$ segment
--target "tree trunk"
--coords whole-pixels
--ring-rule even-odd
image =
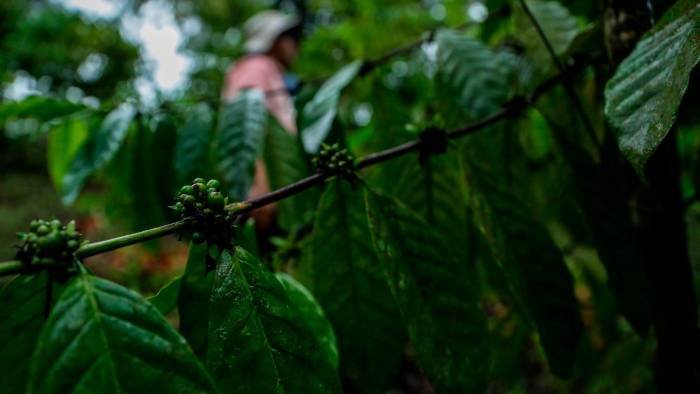
[[[658,345],[654,366],[655,380],[661,392],[700,392],[700,365],[698,356],[700,349],[700,332],[698,328],[697,308],[693,286],[691,265],[689,256],[684,218],[684,208],[680,187],[680,162],[676,146],[676,130],[672,130],[649,162],[647,169],[648,184],[643,185],[639,198],[640,228],[645,267],[650,279],[652,306],[652,316]]]

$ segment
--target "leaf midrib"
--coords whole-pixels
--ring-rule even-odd
[[[92,281],[84,274],[79,277],[85,289],[85,295],[88,299],[90,307],[93,311],[93,318],[96,322],[100,337],[104,344],[104,346],[108,355],[108,364],[112,373],[111,375],[115,386],[118,392],[122,392],[122,388],[117,378],[117,372],[116,367],[114,364],[112,350],[105,333],[104,325],[100,316],[101,311],[97,303],[97,300],[95,294],[95,290],[91,283]],[[103,356],[101,354],[98,358]]]

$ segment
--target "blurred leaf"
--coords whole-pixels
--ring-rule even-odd
[[[205,244],[195,244],[191,243],[186,268],[181,280],[180,289],[177,301],[180,321],[180,332],[185,337],[197,356],[204,358],[207,349],[208,329],[207,324],[209,320],[211,291],[214,278],[214,274],[206,272],[206,258],[207,249]]]
[[[0,290],[0,335],[3,339],[0,343],[0,386],[5,393],[23,393],[26,387],[31,357],[45,320],[48,274],[41,273],[32,275],[19,275]],[[60,295],[63,287],[53,283],[51,287],[53,303]]]
[[[334,369],[338,370],[339,362],[339,357],[336,337],[332,326],[318,302],[310,292],[300,283],[288,274],[279,272],[275,274],[277,278],[286,290],[290,300],[299,310],[302,315],[306,317],[306,322],[316,338],[325,352]]]
[[[445,252],[448,247],[432,230],[430,226],[406,208],[387,198],[366,190],[367,211],[373,243],[384,268],[385,275],[402,316],[419,359],[436,392],[482,392],[486,390],[486,379],[490,364],[491,355],[485,315],[481,309],[477,290],[468,273],[466,265],[453,261]]]
[[[174,165],[175,159],[175,147],[177,136],[177,132],[174,118],[169,115],[162,115],[155,118],[149,126],[151,130],[149,141],[152,148],[151,158],[154,175],[153,183],[155,190],[155,196],[159,205],[157,206],[166,217],[169,212],[167,206],[171,204],[175,193],[181,185],[172,175],[175,171]]]
[[[321,342],[307,322],[312,318],[294,303],[277,277],[266,269],[257,259],[241,248],[236,248],[233,257],[228,250],[223,252],[219,261],[211,294],[207,364],[214,377],[225,392],[238,393],[341,393],[337,374]]]
[[[403,162],[402,171],[397,180],[390,186],[392,196],[406,205],[432,226],[449,245],[460,245],[460,247],[449,248],[446,252],[450,254],[452,258],[465,264],[473,264],[473,244],[473,234],[474,230],[467,202],[468,192],[461,161],[453,151],[444,154],[429,156],[423,163],[414,156],[407,156]]]
[[[242,201],[247,197],[253,182],[256,158],[261,149],[267,118],[264,95],[260,90],[253,89],[243,91],[223,108],[216,136],[217,156],[217,164],[230,198],[236,201]]]
[[[55,126],[48,135],[47,150],[47,160],[48,172],[55,187],[60,193],[62,185],[62,180],[75,156],[82,145],[88,137],[90,125],[95,123],[92,118],[72,118],[64,121]]]
[[[531,210],[513,194],[513,185],[498,172],[494,173],[489,163],[477,162],[471,158],[466,168],[478,226],[483,233],[497,262],[501,267],[515,292],[516,301],[523,306],[537,329],[552,372],[559,376],[566,377],[571,375],[578,345],[583,328],[579,317],[578,304],[574,296],[573,280],[558,249],[551,239],[546,229],[530,215]]]
[[[646,162],[650,158],[675,122],[677,111],[688,85],[691,72],[700,60],[700,43],[697,38],[700,33],[700,4],[694,0],[681,0],[674,5],[655,26],[652,30],[641,39],[631,54],[621,63],[614,76],[608,81],[605,92],[605,114],[609,121],[617,130],[618,143],[622,152],[639,174],[643,176]]]
[[[166,315],[172,311],[177,307],[181,286],[183,276],[181,275],[175,278],[159,290],[158,293],[153,296],[148,298],[148,300],[162,315]]]
[[[448,121],[457,121],[462,122],[466,119],[475,119],[489,115],[498,108],[508,97],[510,90],[508,83],[508,69],[503,61],[492,51],[483,44],[461,33],[451,30],[440,30],[437,36],[438,50],[438,88],[445,86],[447,91],[440,96],[446,107],[442,112]]]
[[[9,119],[14,118],[33,118],[43,122],[69,115],[85,109],[86,107],[82,104],[73,103],[69,101],[45,96],[31,96],[19,101],[9,101],[0,103],[0,123],[3,123]]]
[[[566,7],[556,1],[526,0],[527,5],[555,52],[559,56],[563,55],[578,35],[580,30],[577,20]],[[544,71],[553,70],[555,67],[550,54],[532,22],[519,4],[514,8],[513,19],[513,26],[517,39],[523,43],[527,52],[539,69]]]
[[[186,342],[152,305],[136,293],[109,281],[82,273],[68,284],[49,317],[39,338],[32,362],[27,393],[100,392],[106,393],[127,392],[142,393],[151,392],[155,386],[164,392],[215,392],[214,386],[203,367],[191,351]]]
[[[355,190],[345,181],[335,179],[328,183],[319,203],[310,243],[307,248],[311,274],[312,289],[326,312],[337,334],[341,358],[341,373],[359,390],[365,392],[382,392],[387,390],[391,378],[397,373],[406,335],[405,330],[398,324],[400,317],[397,306],[392,299],[390,290],[385,280],[384,273],[372,246],[362,192],[359,187]]]
[[[267,133],[264,145],[264,160],[271,189],[278,189],[312,174],[298,140],[295,136],[288,132],[270,116]],[[278,211],[279,225],[286,230],[310,222],[318,199],[318,191],[315,187],[306,191],[283,200],[278,203]]]
[[[131,160],[130,166],[126,167],[126,163],[118,162],[119,167],[128,168],[128,179],[127,190],[131,197],[128,209],[133,210],[130,216],[135,230],[140,231],[163,224],[167,218],[167,202],[162,203],[158,195],[159,187],[159,179],[168,178],[172,171],[160,173],[155,165],[166,156],[164,151],[167,147],[155,142],[155,131],[150,128],[142,118],[136,120],[137,127],[133,129],[124,147],[131,151],[129,156]]]
[[[67,172],[63,178],[61,191],[63,204],[72,204],[78,196],[88,177],[111,160],[125,139],[130,125],[137,111],[131,104],[123,104],[105,116],[98,130],[94,131],[81,147],[69,167]]]
[[[209,146],[213,121],[213,115],[212,111],[208,105],[204,103],[200,103],[187,109],[186,118],[184,125],[178,129],[174,158],[174,168],[177,180],[177,184],[185,184],[195,177],[202,173],[203,162],[206,158]]]
[[[362,61],[355,61],[345,66],[337,72],[322,85],[311,101],[304,106],[301,119],[301,133],[304,149],[309,153],[313,154],[317,153],[321,144],[329,134],[334,120],[336,116],[338,104],[342,90],[356,77],[362,65]]]

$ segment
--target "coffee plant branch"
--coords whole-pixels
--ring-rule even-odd
[[[504,105],[502,109],[494,114],[460,128],[448,131],[444,136],[448,139],[456,139],[474,133],[508,117],[516,116],[535,102],[537,98],[550,89],[565,78],[566,74],[560,74],[539,85],[531,95],[525,98],[515,98]],[[162,237],[168,235],[177,233],[186,226],[188,220],[183,220],[139,232],[101,241],[85,244],[75,252],[75,256],[81,259]],[[257,198],[241,202],[232,203],[225,207],[230,212],[241,215],[261,207],[284,199],[299,193],[321,183],[333,175],[319,172]],[[422,139],[416,139],[388,149],[370,154],[357,161],[354,168],[358,170],[396,158],[412,152],[416,152],[420,150],[423,143]],[[15,275],[26,271],[27,267],[20,261],[15,260],[0,263],[0,276]],[[47,266],[52,262],[46,261]]]
[[[564,88],[579,116],[592,142],[600,152],[601,145],[591,121],[584,109],[583,105],[575,91],[570,79],[564,79],[563,84]],[[563,74],[566,70],[565,66],[562,62],[540,24],[535,16],[531,11],[525,0],[519,0],[523,10],[537,32],[552,60],[559,72]]]

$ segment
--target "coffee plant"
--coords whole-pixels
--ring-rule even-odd
[[[597,2],[528,0],[487,2],[490,14],[483,23],[463,23],[464,2],[431,2],[430,13],[447,12],[439,26],[399,1],[385,6],[412,21],[413,42],[386,37],[376,44],[371,35],[386,27],[367,22],[367,8],[378,12],[383,6],[366,1],[332,3],[349,16],[336,30],[320,24],[302,49],[300,70],[323,76],[316,63],[331,44],[343,49],[329,61],[338,71],[326,79],[308,78],[295,97],[299,134],[288,133],[266,109],[265,97],[276,93],[247,88],[229,102],[219,102],[211,92],[145,108],[134,97],[115,94],[97,108],[47,95],[0,103],[0,120],[7,130],[33,121],[47,140],[49,174],[64,204],[75,204],[97,184],[111,188],[105,196],[134,232],[102,241],[86,240],[77,224],[48,218],[32,220],[18,235],[14,260],[0,263],[0,276],[13,277],[0,288],[0,391],[8,393],[342,393],[456,393],[565,392],[580,393],[697,392],[700,388],[699,338],[692,223],[698,184],[699,122],[691,108],[700,88],[694,70],[700,59],[700,2],[693,0],[633,2],[610,0]],[[86,258],[173,234],[190,247],[184,272],[150,297],[94,274],[85,263]],[[251,215],[273,203],[276,209],[278,232],[289,238],[257,239]],[[258,161],[264,161],[271,192],[248,199]],[[359,122],[360,114],[370,105],[371,120]],[[361,51],[351,44],[365,40]]]

